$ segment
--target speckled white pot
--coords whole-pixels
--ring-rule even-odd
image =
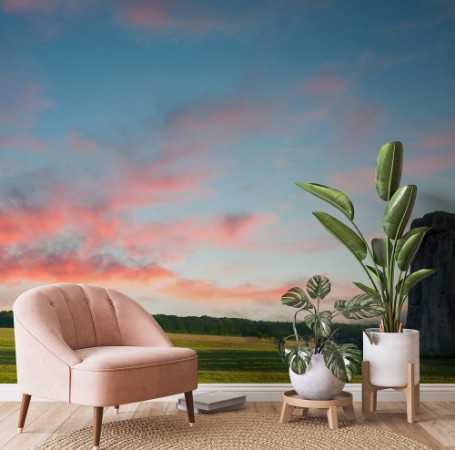
[[[363,333],[363,361],[369,361],[370,367],[370,383],[375,386],[394,387],[402,387],[407,386],[407,366],[409,361],[414,364],[414,381],[417,385],[420,380],[419,330],[404,329],[402,333],[385,333],[376,328],[367,329],[373,337],[375,344],[371,344],[367,336]]]
[[[301,375],[296,373],[289,369],[289,372],[291,383],[295,391],[301,396],[306,399],[313,400],[329,400],[335,398],[343,389],[345,383],[336,378],[326,366],[322,354],[317,354],[312,356],[310,363],[305,373]]]

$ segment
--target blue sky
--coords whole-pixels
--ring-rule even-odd
[[[317,224],[310,211],[328,208],[295,186],[294,181],[312,181],[337,187],[349,194],[356,207],[356,219],[368,238],[380,235],[384,203],[377,199],[374,188],[374,164],[379,147],[387,141],[402,140],[405,150],[403,183],[418,184],[419,190],[414,218],[435,210],[455,211],[454,193],[455,4],[450,1],[249,1],[179,1],[3,0],[0,4],[0,148],[2,175],[0,182],[0,308],[10,309],[15,297],[30,286],[59,281],[87,282],[117,288],[137,299],[151,312],[184,315],[207,315],[279,320],[289,318],[289,311],[280,305],[280,294],[320,272],[331,278],[333,298],[346,298],[357,293],[351,281],[365,281],[353,258]]]

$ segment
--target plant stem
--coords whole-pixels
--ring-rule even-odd
[[[295,338],[298,342],[299,338],[299,336],[297,330],[296,324],[297,320],[297,315],[303,310],[301,309],[295,313],[293,323],[293,327]]]

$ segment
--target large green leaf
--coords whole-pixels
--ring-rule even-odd
[[[368,294],[361,294],[354,297],[348,301],[343,303],[335,302],[334,308],[342,313],[343,316],[348,319],[358,319],[371,318],[380,316],[384,313],[385,309],[381,301],[370,297]]]
[[[368,272],[372,277],[376,283],[378,285],[382,287],[386,286],[385,285],[385,281],[383,272],[378,269],[377,271],[375,267],[374,267],[367,265],[365,266],[368,271]]]
[[[407,296],[412,288],[424,279],[436,272],[436,269],[421,269],[410,274],[401,280],[396,287],[397,292],[401,292],[401,287],[404,283],[402,294],[403,296]]]
[[[372,241],[372,247],[374,260],[376,264],[382,267],[387,267],[387,254],[391,252],[391,244],[388,239],[380,238],[374,238]]]
[[[331,333],[331,325],[332,315],[331,311],[326,310],[321,312],[312,314],[308,314],[304,319],[304,323],[313,331],[314,335],[324,337],[329,337]]]
[[[401,177],[403,161],[403,148],[401,142],[395,141],[384,144],[379,151],[376,163],[375,172],[376,189],[379,196],[382,200],[388,201],[399,187]]]
[[[339,379],[344,382],[348,382],[351,381],[355,374],[359,372],[361,360],[361,351],[353,344],[338,344],[332,341],[325,342],[326,343],[321,351],[327,368]]]
[[[298,374],[302,374],[305,373],[307,368],[310,363],[313,353],[311,347],[301,346],[295,346],[285,350],[285,354],[288,362],[288,364],[292,371]]]
[[[288,291],[281,297],[281,301],[283,305],[290,306],[296,308],[301,308],[307,310],[314,309],[314,307],[311,303],[306,294],[301,288],[297,287],[293,287]]]
[[[403,271],[407,271],[410,266],[413,259],[420,246],[426,232],[432,228],[430,227],[417,227],[407,232],[402,238],[398,240],[396,250],[396,261],[399,268]]]
[[[383,223],[384,231],[389,238],[395,240],[402,237],[405,228],[412,213],[417,193],[417,187],[414,185],[407,185],[399,188],[393,195],[389,201],[384,212]]]
[[[312,213],[319,221],[325,229],[340,241],[350,250],[359,261],[363,261],[366,257],[367,253],[367,248],[365,242],[349,227],[331,215],[321,211],[316,211]]]
[[[354,217],[354,208],[352,203],[348,196],[339,190],[322,185],[314,183],[301,182],[297,182],[296,185],[324,201],[335,207],[350,219],[352,220]]]
[[[328,278],[324,276],[319,275],[315,275],[308,281],[307,286],[307,291],[312,299],[323,299],[330,293],[331,289],[331,284]]]
[[[360,282],[353,282],[356,286],[360,288],[362,291],[371,296],[371,297],[376,299],[379,300],[381,299],[381,295],[374,289]]]

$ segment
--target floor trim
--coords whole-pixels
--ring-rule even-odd
[[[199,384],[198,388],[194,393],[202,393],[216,391],[230,392],[247,396],[247,401],[252,401],[256,402],[265,401],[282,401],[282,396],[284,392],[292,389],[291,384]],[[420,395],[422,401],[455,401],[455,384],[421,384]],[[17,384],[0,384],[0,401],[8,402],[20,401],[22,396]],[[378,392],[378,401],[405,401],[405,394],[390,389]],[[344,390],[353,394],[354,401],[361,401],[361,384],[350,383],[346,385]],[[180,394],[151,401],[173,401],[181,396]],[[46,401],[48,400],[36,397],[31,398],[35,401]]]

